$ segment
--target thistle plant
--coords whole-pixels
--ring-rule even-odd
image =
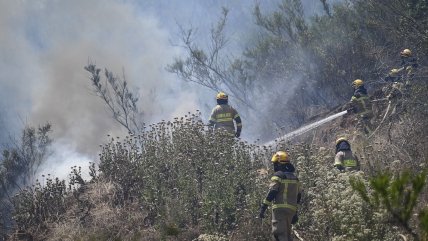
[[[402,230],[387,223],[391,216],[385,208],[374,209],[367,199],[351,186],[350,180],[359,180],[362,186],[369,187],[371,182],[364,172],[341,173],[333,167],[334,150],[315,145],[291,143],[280,141],[271,146],[261,146],[232,138],[226,133],[208,130],[201,121],[201,113],[197,112],[147,126],[143,131],[121,138],[109,136],[109,141],[101,147],[98,171],[93,164],[90,171],[93,178],[90,182],[83,180],[79,167],[73,167],[68,189],[63,181],[53,180],[44,185],[38,184],[19,193],[14,202],[16,213],[15,218],[19,228],[32,232],[45,230],[53,223],[63,223],[67,227],[67,211],[74,217],[72,224],[88,237],[106,237],[115,236],[130,240],[150,230],[156,230],[158,237],[174,236],[176,240],[189,240],[197,233],[223,235],[232,240],[270,240],[270,219],[261,220],[256,217],[261,203],[267,192],[270,177],[273,173],[270,161],[272,154],[280,149],[288,151],[304,190],[301,205],[298,210],[300,220],[294,228],[304,240],[318,240],[321,236],[328,240],[396,240]],[[422,210],[418,215],[421,239],[426,236],[426,210]],[[103,197],[90,198],[97,193],[106,193]],[[96,188],[107,186],[112,187],[98,192]],[[103,220],[109,223],[108,232],[102,227],[106,225]],[[97,217],[103,213],[109,213],[107,217]],[[127,237],[123,230],[132,230]],[[416,196],[409,193],[409,200]],[[372,193],[367,189],[367,198]],[[406,181],[412,180],[408,174]],[[379,204],[383,200],[379,195]]]

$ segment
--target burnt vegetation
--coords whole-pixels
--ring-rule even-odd
[[[1,201],[0,230],[4,239],[17,240],[270,240],[270,223],[255,218],[265,193],[271,170],[269,163],[272,153],[278,150],[288,150],[304,188],[303,202],[299,210],[299,221],[293,228],[302,240],[392,240],[428,240],[428,192],[426,182],[428,163],[427,134],[428,126],[428,94],[426,59],[428,52],[428,5],[427,1],[371,0],[352,0],[331,5],[321,0],[326,14],[307,19],[300,0],[282,0],[274,12],[264,12],[259,5],[254,7],[254,18],[260,32],[250,34],[258,41],[249,41],[242,56],[232,58],[223,52],[228,39],[223,30],[227,27],[228,10],[224,8],[220,19],[211,32],[211,46],[205,49],[193,42],[195,30],[182,28],[182,43],[187,53],[166,68],[184,80],[202,85],[213,90],[225,90],[238,100],[246,123],[265,121],[259,125],[268,139],[276,135],[275,127],[282,127],[286,131],[304,124],[315,115],[321,117],[337,111],[352,95],[350,84],[356,78],[364,78],[372,98],[382,99],[390,84],[383,80],[390,69],[399,65],[399,50],[409,47],[418,58],[420,65],[405,96],[391,104],[395,111],[384,115],[389,101],[373,102],[375,134],[368,136],[356,129],[356,121],[351,115],[338,119],[289,142],[275,142],[271,147],[230,138],[222,133],[212,133],[204,124],[199,111],[145,127],[142,111],[137,108],[138,100],[124,77],[120,78],[105,69],[104,74],[106,81],[102,82],[101,70],[91,63],[86,66],[94,91],[103,100],[117,122],[129,131],[129,135],[123,138],[108,136],[106,143],[100,147],[98,165],[91,164],[89,180],[84,180],[80,167],[72,167],[69,180],[65,181],[48,176],[31,183],[35,171],[48,154],[50,125],[24,129],[22,141],[5,149],[0,166]],[[333,168],[334,139],[344,135],[351,141],[353,150],[360,159],[362,168],[359,172],[343,173]],[[270,103],[259,103],[257,96],[268,96]]]

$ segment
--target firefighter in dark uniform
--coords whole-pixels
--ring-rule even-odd
[[[401,67],[402,68],[398,69],[404,71],[404,77],[406,80],[405,84],[408,85],[410,85],[413,78],[415,72],[418,66],[417,59],[416,57],[412,56],[412,51],[409,49],[405,49],[400,52],[401,62]]]
[[[401,60],[400,68],[395,68],[391,69],[391,70],[385,79],[386,81],[397,82],[401,82],[405,85],[405,89],[406,91],[410,89],[415,72],[417,70],[418,66],[417,58],[412,55],[412,51],[409,49],[405,49],[400,52],[400,56]]]
[[[295,169],[293,165],[290,162],[288,153],[284,151],[279,151],[272,156],[272,161],[275,172],[271,179],[269,187],[269,191],[261,207],[259,217],[264,219],[265,215],[265,212],[268,206],[272,206],[272,232],[276,241],[292,241],[292,234],[291,225],[297,222],[297,210],[301,197],[301,185],[298,179],[294,173]]]
[[[357,124],[357,128],[368,134],[372,133],[371,127],[372,129],[371,119],[373,115],[371,102],[368,96],[367,90],[364,86],[364,82],[360,78],[353,81],[352,85],[354,89],[354,93],[350,100],[349,105],[348,112],[352,112],[356,114],[358,123]]]

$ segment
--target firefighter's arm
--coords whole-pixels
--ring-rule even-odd
[[[356,108],[355,107],[355,101],[354,99],[350,99],[352,100],[350,101],[346,104],[345,108],[347,112],[347,114],[349,114],[355,112]],[[354,96],[353,98],[355,98]]]
[[[335,157],[335,160],[334,165],[337,169],[341,171],[344,170],[343,161],[343,156],[341,152],[338,152]]]
[[[260,218],[264,218],[265,217],[264,214],[267,208],[267,207],[272,205],[272,202],[275,198],[278,192],[279,188],[279,177],[275,176],[271,178],[271,182],[269,186],[269,192],[266,197],[261,206],[259,216]]]
[[[208,125],[211,126],[213,126],[217,123],[215,109],[213,109],[210,116],[209,123]]]
[[[274,175],[271,179],[271,182],[269,186],[269,192],[265,199],[263,203],[267,205],[271,205],[273,200],[274,200],[279,190],[280,182],[279,177],[275,176]]]

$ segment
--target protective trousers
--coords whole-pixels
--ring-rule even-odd
[[[293,240],[292,235],[292,229],[291,231],[292,224],[291,224],[295,211],[292,210],[287,208],[277,208],[272,210],[272,233],[274,236],[276,241],[291,241]]]

